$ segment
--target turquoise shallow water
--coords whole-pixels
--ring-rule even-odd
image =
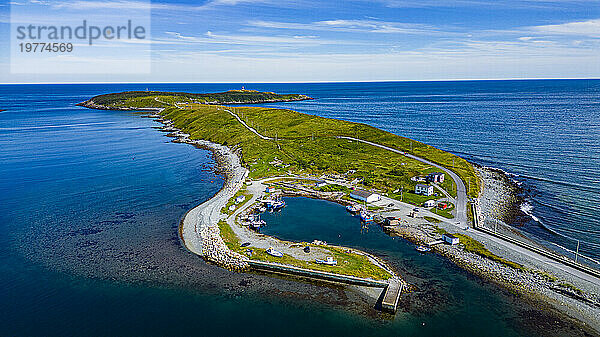
[[[372,310],[372,300],[338,288],[257,274],[234,274],[206,264],[183,248],[177,235],[177,226],[185,211],[216,193],[223,181],[210,170],[214,163],[209,153],[183,144],[175,144],[154,128],[158,123],[128,113],[82,109],[73,105],[96,94],[119,90],[144,89],[149,85],[17,85],[0,87],[0,107],[8,111],[0,112],[0,335],[208,335],[425,335],[438,336],[452,324],[457,335],[513,336],[536,335],[541,331],[551,335],[555,328],[546,317],[496,288],[471,277],[439,257],[418,255],[408,243],[388,238],[375,227],[361,234],[356,220],[349,217],[339,205],[304,200],[292,201],[283,213],[273,216],[267,229],[285,238],[309,240],[317,236],[322,239],[363,248],[386,257],[416,288],[402,299],[402,310],[395,318]],[[154,89],[201,91],[224,90],[226,85],[165,85]],[[304,89],[276,85],[272,90]],[[285,222],[277,216],[290,216]]]

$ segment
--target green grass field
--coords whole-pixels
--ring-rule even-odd
[[[234,147],[241,147],[243,164],[250,170],[250,178],[260,178],[291,173],[317,174],[330,173],[343,174],[353,169],[355,173],[347,177],[349,180],[360,179],[365,188],[375,188],[389,194],[398,189],[413,190],[415,183],[409,179],[416,175],[432,172],[434,168],[399,154],[358,142],[335,138],[336,135],[354,134],[353,128],[371,128],[364,125],[306,115],[287,110],[259,108],[236,108],[236,113],[251,126],[264,135],[278,139],[278,141],[263,140],[248,130],[232,116],[214,106],[204,106],[200,109],[184,110],[173,108],[166,109],[163,113],[165,117],[174,121],[175,126],[190,134],[194,139],[203,139]],[[433,155],[447,156],[452,154],[440,155],[436,150],[431,150]],[[415,197],[416,201],[424,202],[423,198]],[[315,119],[322,121],[317,128]],[[475,180],[473,171],[469,164],[465,162],[471,168],[470,172]],[[402,137],[394,136],[389,139]]]
[[[248,258],[255,260],[280,263],[313,270],[325,271],[343,275],[347,275],[378,280],[385,280],[391,278],[392,275],[369,261],[368,257],[354,253],[349,253],[342,249],[337,247],[327,246],[317,246],[312,244],[304,243],[299,244],[290,242],[290,246],[292,245],[296,246],[300,249],[305,246],[317,247],[329,251],[332,257],[339,262],[337,266],[330,266],[319,264],[313,261],[306,261],[300,260],[285,254],[280,258],[271,256],[263,250],[250,247],[241,247],[239,240],[231,228],[225,221],[220,221],[219,226],[221,236],[230,249],[243,255],[247,256],[246,249],[252,249],[252,255]]]
[[[95,103],[116,107],[168,107],[161,113],[167,118],[173,120],[176,126],[196,139],[203,139],[233,147],[241,147],[243,164],[250,170],[250,178],[269,177],[288,173],[313,174],[333,173],[342,175],[351,170],[357,171],[346,178],[350,180],[360,179],[364,188],[375,188],[389,194],[403,187],[405,192],[413,190],[416,183],[409,178],[439,170],[401,155],[362,143],[336,138],[336,136],[349,136],[378,143],[419,156],[450,168],[460,175],[467,185],[471,182],[469,196],[477,196],[480,183],[471,164],[461,158],[428,145],[389,133],[368,125],[310,115],[290,110],[256,107],[228,107],[249,125],[265,136],[277,138],[277,141],[263,140],[248,130],[227,112],[223,111],[226,107],[198,103],[250,102],[302,99],[309,97],[298,95],[281,95],[245,90],[236,90],[223,93],[207,94],[144,92],[130,92],[97,96],[93,98]],[[451,195],[456,196],[456,188],[451,179],[447,178],[442,185]],[[407,200],[418,204],[430,199],[409,195]],[[181,109],[173,106],[178,102]],[[182,102],[192,103],[182,106]]]

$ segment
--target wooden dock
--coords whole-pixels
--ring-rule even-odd
[[[385,293],[382,302],[382,309],[388,311],[395,313],[397,311],[397,307],[401,293],[403,288],[403,284],[400,280],[396,279],[389,280],[389,284],[385,290]]]

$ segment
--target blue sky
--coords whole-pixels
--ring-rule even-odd
[[[425,0],[415,1],[393,0],[360,1],[266,0],[153,1],[151,7],[151,72],[136,74],[110,73],[82,74],[86,70],[76,68],[70,73],[45,74],[41,73],[13,74],[10,68],[10,9],[30,3],[51,8],[78,7],[93,11],[107,7],[134,11],[145,6],[145,1],[95,0],[16,0],[12,2],[0,0],[0,83],[31,82],[280,82],[422,80],[527,78],[600,78],[600,1],[539,1]],[[96,56],[99,63],[112,57],[101,53]],[[134,57],[124,50],[119,57]]]

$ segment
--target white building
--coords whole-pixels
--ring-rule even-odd
[[[444,234],[442,238],[444,242],[449,243],[447,244],[455,245],[459,243],[459,238],[454,236],[455,235],[448,234]]]
[[[427,180],[434,183],[443,183],[444,181],[445,176],[444,173],[439,172],[435,172],[428,175]]]
[[[421,184],[417,184],[415,187],[415,193],[417,194],[429,196],[433,195],[434,188],[430,185]]]
[[[355,190],[350,193],[350,197],[351,197],[358,200],[369,203],[375,202],[381,200],[381,196],[378,194],[367,191],[361,190]]]
[[[423,207],[428,207],[426,208],[434,207],[436,203],[435,200],[428,200],[424,202]]]
[[[237,204],[242,203],[244,201],[246,197],[243,195],[239,195],[241,196],[236,197],[235,202]]]

